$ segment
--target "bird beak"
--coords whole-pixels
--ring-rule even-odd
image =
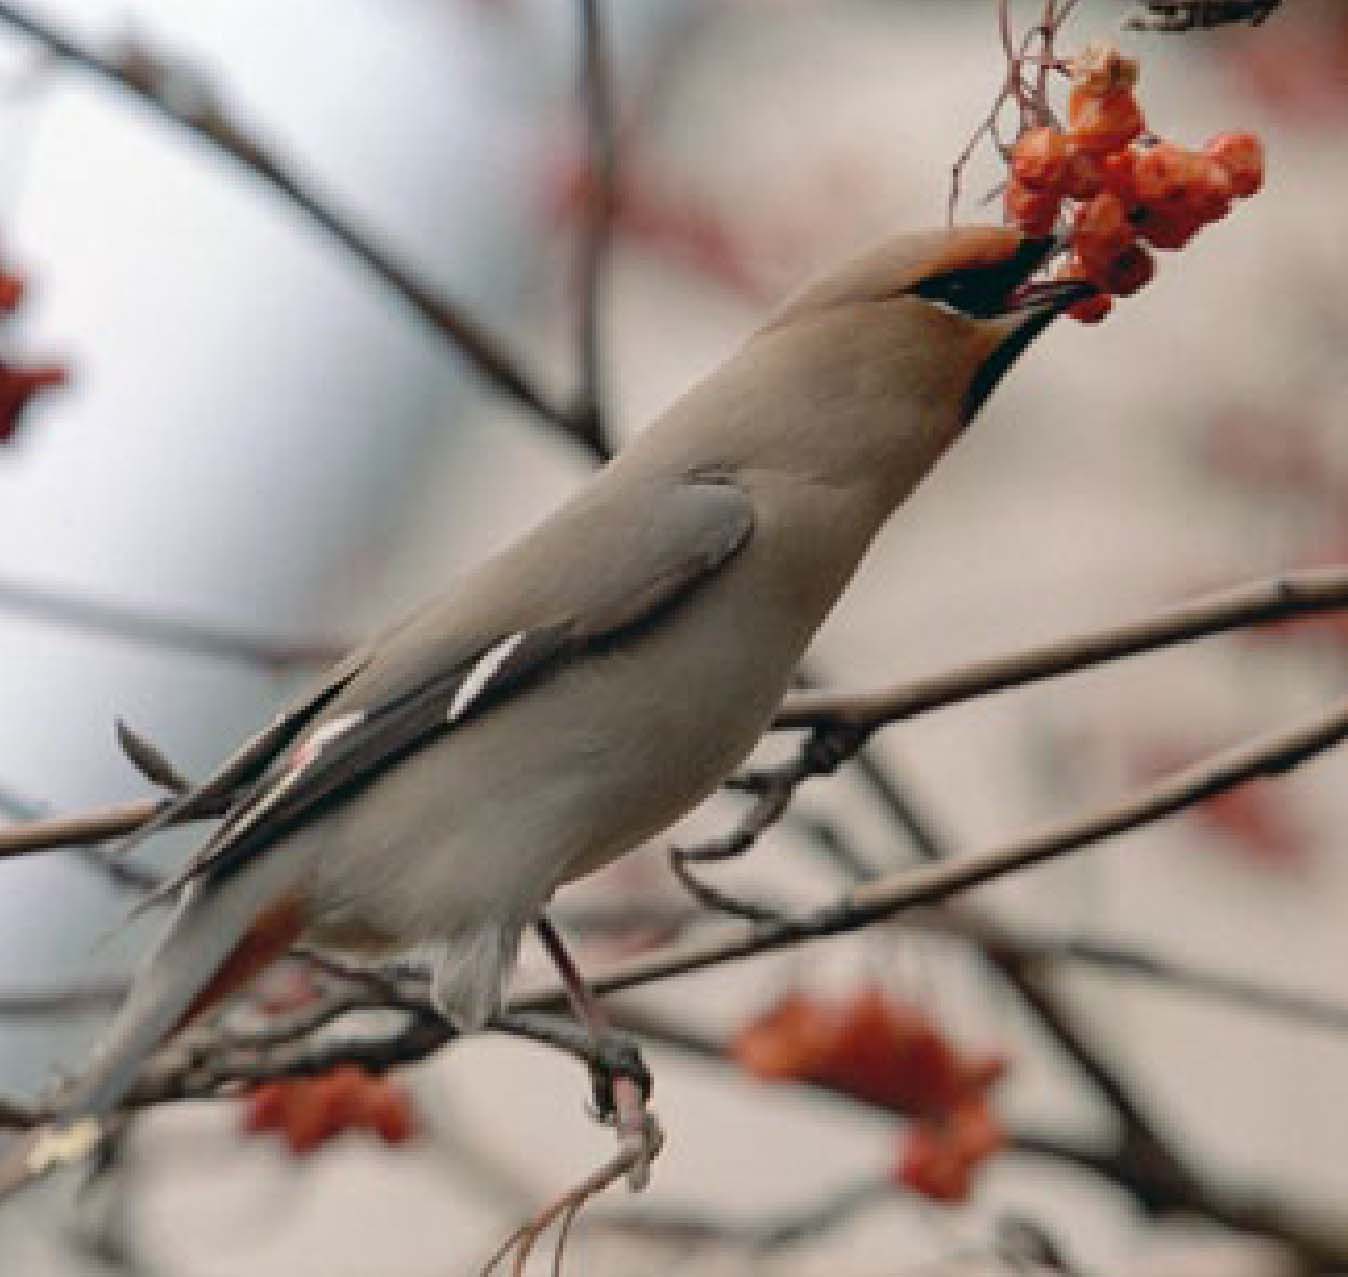
[[[1098,291],[1093,284],[1079,280],[1060,280],[1029,282],[1031,278],[1062,245],[1058,238],[1051,236],[1027,237],[1007,264],[1007,287],[995,317],[1037,316],[1045,312],[1052,318],[1077,302],[1093,295]]]
[[[999,304],[988,320],[1002,335],[975,375],[965,401],[965,420],[971,420],[1016,360],[1056,317],[1075,303],[1093,295],[1098,291],[1093,284],[1078,280],[1057,280],[1030,282],[1033,275],[1061,245],[1054,236],[1025,238],[1005,270],[1006,287]]]

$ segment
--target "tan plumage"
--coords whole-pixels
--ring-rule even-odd
[[[548,519],[439,600],[370,643],[233,760],[229,782],[249,781],[229,817],[186,872],[184,900],[86,1075],[69,1093],[66,1124],[107,1113],[125,1096],[144,1058],[175,1025],[262,914],[283,901],[320,941],[443,946],[436,994],[449,1015],[476,1027],[496,1005],[520,935],[559,885],[629,850],[699,802],[749,752],[771,716],[801,655],[885,520],[930,469],[1023,346],[1081,292],[1081,285],[1021,287],[1051,246],[996,227],[897,236],[803,292]],[[27,1179],[41,1134],[0,1169],[0,1191]]]

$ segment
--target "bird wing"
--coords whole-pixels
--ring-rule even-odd
[[[331,703],[371,659],[373,649],[367,644],[349,654],[292,701],[264,727],[249,738],[205,780],[166,803],[157,814],[116,845],[116,855],[125,855],[157,832],[173,824],[218,812],[218,805],[257,778],[290,743]],[[159,889],[141,903],[146,906],[163,898]]]
[[[608,501],[602,522],[606,557],[602,563],[578,562],[575,552],[551,566],[545,543],[550,527],[535,533],[533,569],[523,575],[538,584],[537,620],[518,626],[500,624],[499,607],[456,619],[453,600],[424,629],[413,620],[376,645],[344,680],[324,686],[320,711],[299,722],[299,730],[284,731],[278,724],[294,725],[301,711],[293,710],[255,740],[274,746],[272,760],[197,854],[154,894],[159,900],[197,877],[227,872],[296,826],[338,802],[416,750],[496,706],[563,663],[619,639],[660,616],[721,568],[747,542],[753,526],[753,507],[743,490],[722,476],[712,475],[623,495],[619,506]],[[263,743],[240,750],[235,759],[266,753]],[[512,573],[509,554],[495,565],[499,572]],[[582,523],[590,532],[598,525],[582,512]],[[399,671],[391,679],[385,664]]]

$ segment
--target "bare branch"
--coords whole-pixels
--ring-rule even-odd
[[[1089,939],[1037,937],[1010,930],[983,915],[964,910],[942,909],[913,915],[908,923],[925,930],[961,937],[1019,967],[1077,965],[1089,967],[1109,975],[1154,983],[1254,1013],[1271,1015],[1301,1025],[1337,1032],[1348,1032],[1348,1004],[1267,985],[1263,983],[1173,960],[1130,946]]]
[[[935,903],[965,890],[1143,826],[1261,775],[1282,773],[1339,743],[1348,735],[1348,701],[1337,701],[1329,710],[1291,728],[1269,734],[1210,757],[1114,805],[1043,828],[981,853],[886,876],[852,889],[836,901],[798,919],[762,925],[739,935],[696,941],[638,957],[589,982],[597,993],[613,992],[720,965],[735,960],[858,929],[912,907]],[[538,1009],[556,1004],[556,990],[518,1000],[516,1009]]]
[[[866,693],[799,692],[788,695],[772,726],[779,729],[843,725],[871,729],[984,695],[1079,671],[1102,663],[1242,627],[1348,607],[1348,568],[1334,567],[1293,572],[1184,604],[1149,618],[1072,637],[969,665],[886,689]]]
[[[36,1019],[74,1015],[105,1011],[114,1006],[124,997],[130,984],[123,980],[108,980],[73,986],[49,989],[0,989],[0,1017],[7,1019]]]
[[[116,59],[93,53],[47,23],[6,1],[0,2],[0,20],[36,40],[54,54],[139,96],[160,114],[215,146],[269,185],[361,262],[438,334],[458,349],[492,385],[586,448],[593,446],[575,428],[569,415],[544,397],[498,340],[452,302],[440,296],[308,186],[258,135],[230,116],[209,83],[192,69],[166,63],[142,47],[132,47]]]
[[[147,799],[110,806],[71,816],[57,816],[0,828],[0,859],[69,847],[98,843],[132,833],[160,813],[165,804],[160,799]],[[194,813],[191,819],[205,819],[222,814],[226,806],[225,799],[217,799],[213,806]]]
[[[572,417],[574,429],[586,436],[593,451],[600,457],[612,455],[604,408],[601,299],[612,238],[612,228],[616,199],[617,164],[612,75],[598,0],[578,0],[582,48],[581,95],[586,119],[588,151],[586,194],[577,267],[577,331],[580,386]]]
[[[350,645],[339,642],[287,642],[239,633],[223,628],[132,606],[95,599],[7,579],[0,579],[0,612],[26,616],[79,631],[118,638],[153,647],[202,655],[274,670],[325,664],[343,655]]]

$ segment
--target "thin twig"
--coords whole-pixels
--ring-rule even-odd
[[[1035,1023],[1071,1060],[1112,1111],[1121,1126],[1123,1142],[1148,1164],[1152,1176],[1197,1192],[1197,1179],[1159,1124],[1151,1119],[1140,1100],[1085,1024],[1075,1017],[1057,991],[1019,960],[1021,955],[1004,931],[977,910],[969,907],[947,907],[933,913],[951,924],[967,926],[976,946],[975,952],[989,970],[1009,988]],[[953,861],[953,849],[914,803],[912,796],[893,783],[875,763],[868,778],[874,795],[909,833],[916,850],[928,863]]]
[[[160,813],[165,803],[158,799],[145,799],[106,807],[70,816],[57,816],[0,828],[0,859],[4,858],[102,842],[132,833]],[[228,804],[222,798],[211,808],[198,813],[192,819],[207,818],[222,814]]]
[[[129,982],[124,980],[108,980],[92,983],[48,989],[33,988],[29,989],[12,988],[0,989],[0,1017],[7,1019],[40,1019],[105,1011],[120,1002],[129,988]]]
[[[1017,967],[1080,965],[1115,977],[1149,982],[1253,1013],[1271,1015],[1299,1025],[1335,1032],[1348,1032],[1348,1004],[1269,985],[1263,982],[1200,967],[1129,946],[1092,939],[1033,936],[995,922],[981,913],[945,908],[911,915],[905,923],[919,929],[964,938],[981,949],[1000,954]]]
[[[965,665],[936,675],[876,691],[853,694],[819,691],[789,693],[772,725],[777,729],[843,725],[868,729],[995,692],[1086,669],[1091,666],[1242,627],[1294,618],[1348,606],[1348,568],[1335,567],[1292,572],[1203,598],[1138,621],[1070,637],[1018,652]]]
[[[577,333],[580,386],[572,414],[573,429],[584,435],[597,457],[612,456],[604,404],[602,345],[602,297],[612,239],[612,227],[617,195],[617,155],[612,76],[599,0],[578,0],[582,48],[581,95],[586,122],[588,156],[584,206],[577,269]]]
[[[1348,735],[1348,700],[1340,700],[1327,711],[1288,729],[1268,734],[1205,759],[1113,805],[1041,829],[981,853],[879,878],[800,918],[755,927],[737,935],[712,937],[636,957],[590,981],[591,989],[600,994],[638,986],[821,938],[859,929],[908,908],[939,902],[957,893],[1042,862],[1064,856],[1112,836],[1144,826],[1261,775],[1282,773],[1339,743]],[[514,1009],[544,1009],[556,1004],[560,992],[551,990],[512,1001]]]
[[[440,335],[457,348],[491,384],[575,441],[591,446],[575,429],[569,414],[546,399],[496,337],[403,266],[309,186],[258,135],[230,116],[208,83],[191,69],[165,63],[141,47],[131,47],[118,59],[103,57],[85,48],[54,27],[5,0],[0,3],[0,20],[33,38],[60,57],[137,95],[157,112],[217,147],[274,189],[357,259]]]
[[[9,579],[0,579],[0,611],[103,636],[124,639],[146,646],[206,656],[279,671],[324,664],[344,654],[350,644],[332,642],[288,642],[240,633],[229,629],[145,609]]]
[[[116,889],[142,895],[155,889],[162,881],[160,875],[154,871],[121,860],[96,843],[75,846],[70,848],[81,863],[97,872]],[[12,821],[21,822],[24,828],[47,818],[48,807],[8,790],[0,789],[0,813]]]
[[[1194,601],[1138,621],[1065,638],[1042,646],[970,664],[890,688],[858,694],[813,690],[789,693],[774,720],[774,730],[812,728],[793,757],[780,764],[731,780],[730,785],[756,794],[757,801],[730,832],[692,848],[675,848],[671,854],[672,868],[685,887],[705,906],[756,921],[772,921],[773,914],[760,905],[731,897],[692,874],[690,863],[725,860],[745,854],[787,811],[798,787],[812,777],[831,774],[842,762],[856,755],[879,727],[977,697],[1228,630],[1348,606],[1348,568],[1301,570]],[[865,779],[890,813],[916,835],[919,831],[896,790],[872,760],[866,764]],[[935,848],[927,845],[923,853],[932,858]]]

